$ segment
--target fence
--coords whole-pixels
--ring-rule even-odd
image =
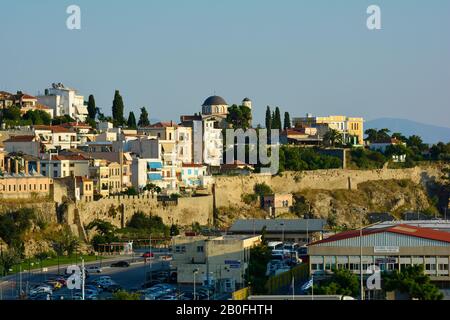
[[[286,272],[276,276],[271,277],[266,283],[266,288],[268,295],[277,293],[282,288],[292,283],[293,277],[297,281],[306,281],[309,277],[309,264],[302,264]]]

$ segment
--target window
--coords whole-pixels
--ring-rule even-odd
[[[439,270],[446,271],[450,270],[449,269],[449,265],[447,264],[439,264]]]
[[[202,246],[197,246],[197,252],[204,252],[204,247]]]
[[[176,246],[175,248],[175,252],[178,253],[185,253],[186,251],[186,247],[184,246]]]
[[[436,264],[426,264],[425,266],[425,270],[428,271],[435,271],[436,269]]]

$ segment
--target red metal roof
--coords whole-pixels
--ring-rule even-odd
[[[440,231],[429,228],[424,228],[403,224],[401,225],[391,226],[386,228],[374,229],[363,229],[362,234],[364,236],[378,233],[382,233],[386,232],[427,239],[437,241],[447,242],[450,243],[450,233],[448,232]],[[328,238],[309,244],[312,245],[316,245],[316,244],[332,242],[347,239],[360,237],[360,230],[352,230],[339,233]]]

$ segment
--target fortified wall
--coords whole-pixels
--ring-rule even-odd
[[[399,180],[411,180],[417,184],[421,184],[427,187],[429,183],[439,180],[442,175],[441,168],[434,166],[428,167],[417,167],[409,169],[391,169],[369,170],[349,170],[345,169],[323,170],[296,172],[286,172],[279,176],[262,175],[241,176],[227,177],[216,177],[215,181],[216,185],[216,203],[217,207],[225,207],[241,203],[241,195],[253,192],[254,185],[258,183],[265,183],[271,187],[274,192],[287,193],[295,193],[307,189],[338,190],[353,190],[357,189],[359,184],[368,181]]]
[[[114,196],[97,201],[91,202],[80,202],[68,205],[67,212],[63,220],[74,228],[76,225],[80,235],[84,232],[81,227],[87,225],[94,220],[99,219],[107,221],[118,227],[125,227],[135,212],[141,211],[145,214],[162,217],[164,223],[169,225],[173,223],[182,226],[190,225],[195,222],[205,225],[211,223],[213,208],[213,200],[212,196],[208,196],[188,198],[179,198],[177,204],[158,202],[155,197],[144,195],[139,196]]]

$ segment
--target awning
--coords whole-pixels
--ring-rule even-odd
[[[147,166],[149,170],[150,169],[162,169],[162,163],[160,162],[149,162]]]
[[[87,115],[89,114],[88,110],[86,106],[76,106],[77,112],[80,115]]]

